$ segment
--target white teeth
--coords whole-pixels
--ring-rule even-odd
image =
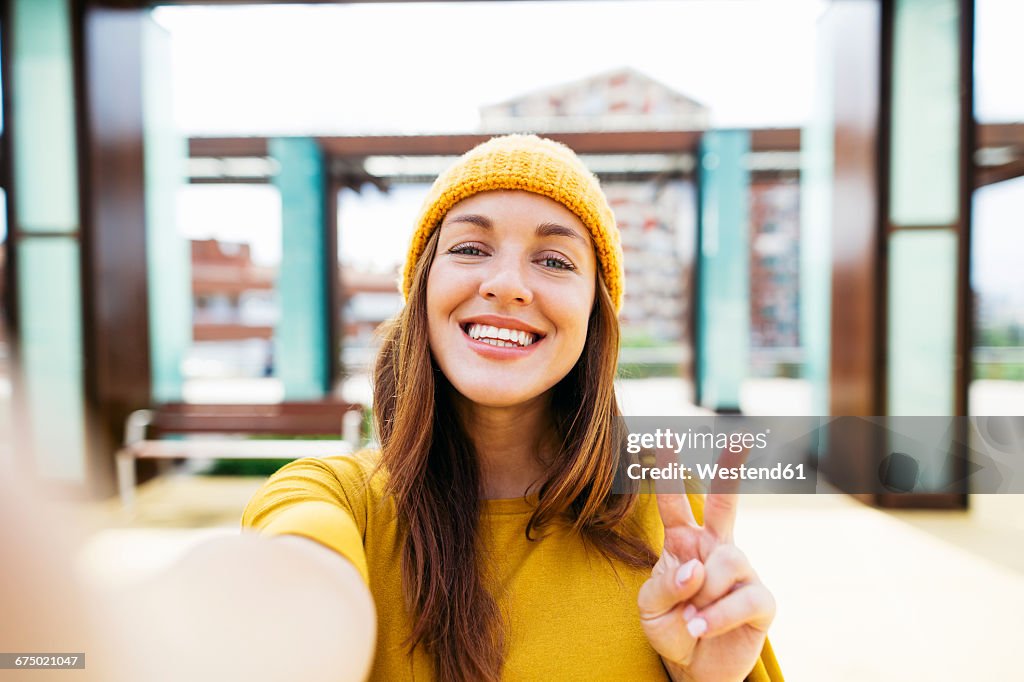
[[[480,339],[481,341],[490,345],[501,347],[519,347],[515,343],[503,341],[495,339]]]
[[[471,323],[466,331],[471,338],[483,341],[492,345],[503,347],[523,347],[531,345],[536,341],[536,337],[532,334],[523,330],[518,330]]]

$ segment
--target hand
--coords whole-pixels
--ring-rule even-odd
[[[733,531],[736,513],[738,481],[722,481],[715,479],[705,500],[704,526],[698,524],[685,494],[657,494],[657,503],[665,531],[664,549],[649,578],[641,588],[638,601],[642,626],[652,646],[660,655],[673,679],[700,682],[740,682],[753,669],[765,642],[767,630],[775,615],[775,599],[762,584],[743,553],[733,543]],[[745,461],[748,451],[734,453],[724,450],[719,460],[720,467],[737,467]]]

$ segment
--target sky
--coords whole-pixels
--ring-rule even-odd
[[[1011,121],[1024,121],[1024,89],[1021,85],[1024,71],[1024,43],[1020,36],[1024,21],[1024,0],[976,0],[975,23],[975,113],[977,120],[984,122]]]
[[[814,25],[823,5],[821,0],[702,1],[698,0],[622,0],[595,2],[423,3],[411,4],[159,8],[154,15],[172,36],[176,116],[179,126],[188,134],[430,132],[475,130],[480,106],[623,66],[629,65],[710,106],[715,126],[799,126],[810,112]]]
[[[157,8],[153,15],[171,38],[176,122],[186,134],[358,133],[467,131],[478,126],[478,107],[622,66],[631,66],[710,106],[713,126],[724,127],[800,126],[808,119],[813,96],[815,23],[827,6],[826,0],[611,0],[596,2],[494,2]],[[981,121],[1020,120],[1024,115],[1024,89],[1018,85],[1024,64],[1024,42],[1017,37],[1024,22],[1024,0],[976,0],[976,110]]]

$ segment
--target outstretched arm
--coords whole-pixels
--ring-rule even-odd
[[[0,584],[0,650],[45,653],[85,652],[86,666],[75,679],[100,682],[173,681],[217,682],[230,679],[273,682],[289,679],[309,681],[364,680],[373,658],[376,621],[372,598],[357,568],[339,554],[309,539],[288,535],[267,538],[249,534],[211,540],[194,548],[173,566],[143,583],[100,590],[82,583],[74,569],[76,549],[83,535],[76,531],[74,510],[52,505],[26,483],[0,479],[0,547],[12,550],[4,553],[4,579]],[[67,678],[67,670],[35,670],[28,675],[40,681]]]
[[[358,571],[349,561],[318,543],[298,536],[262,537],[247,534],[213,540],[196,547],[174,566],[152,580],[114,597],[118,604],[112,612],[111,629],[127,649],[144,653],[145,680],[208,680],[237,679],[273,681],[287,679],[359,682],[367,677],[373,657],[377,623],[372,598]]]

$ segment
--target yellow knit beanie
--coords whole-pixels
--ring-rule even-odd
[[[403,270],[402,291],[407,299],[411,287],[414,269],[431,234],[438,228],[447,212],[458,202],[478,193],[493,190],[524,190],[548,197],[560,203],[573,212],[590,231],[602,276],[616,310],[621,309],[624,281],[621,240],[612,211],[596,177],[587,169],[577,155],[565,145],[533,135],[516,135],[492,138],[466,153],[436,179],[428,194],[422,207]]]

